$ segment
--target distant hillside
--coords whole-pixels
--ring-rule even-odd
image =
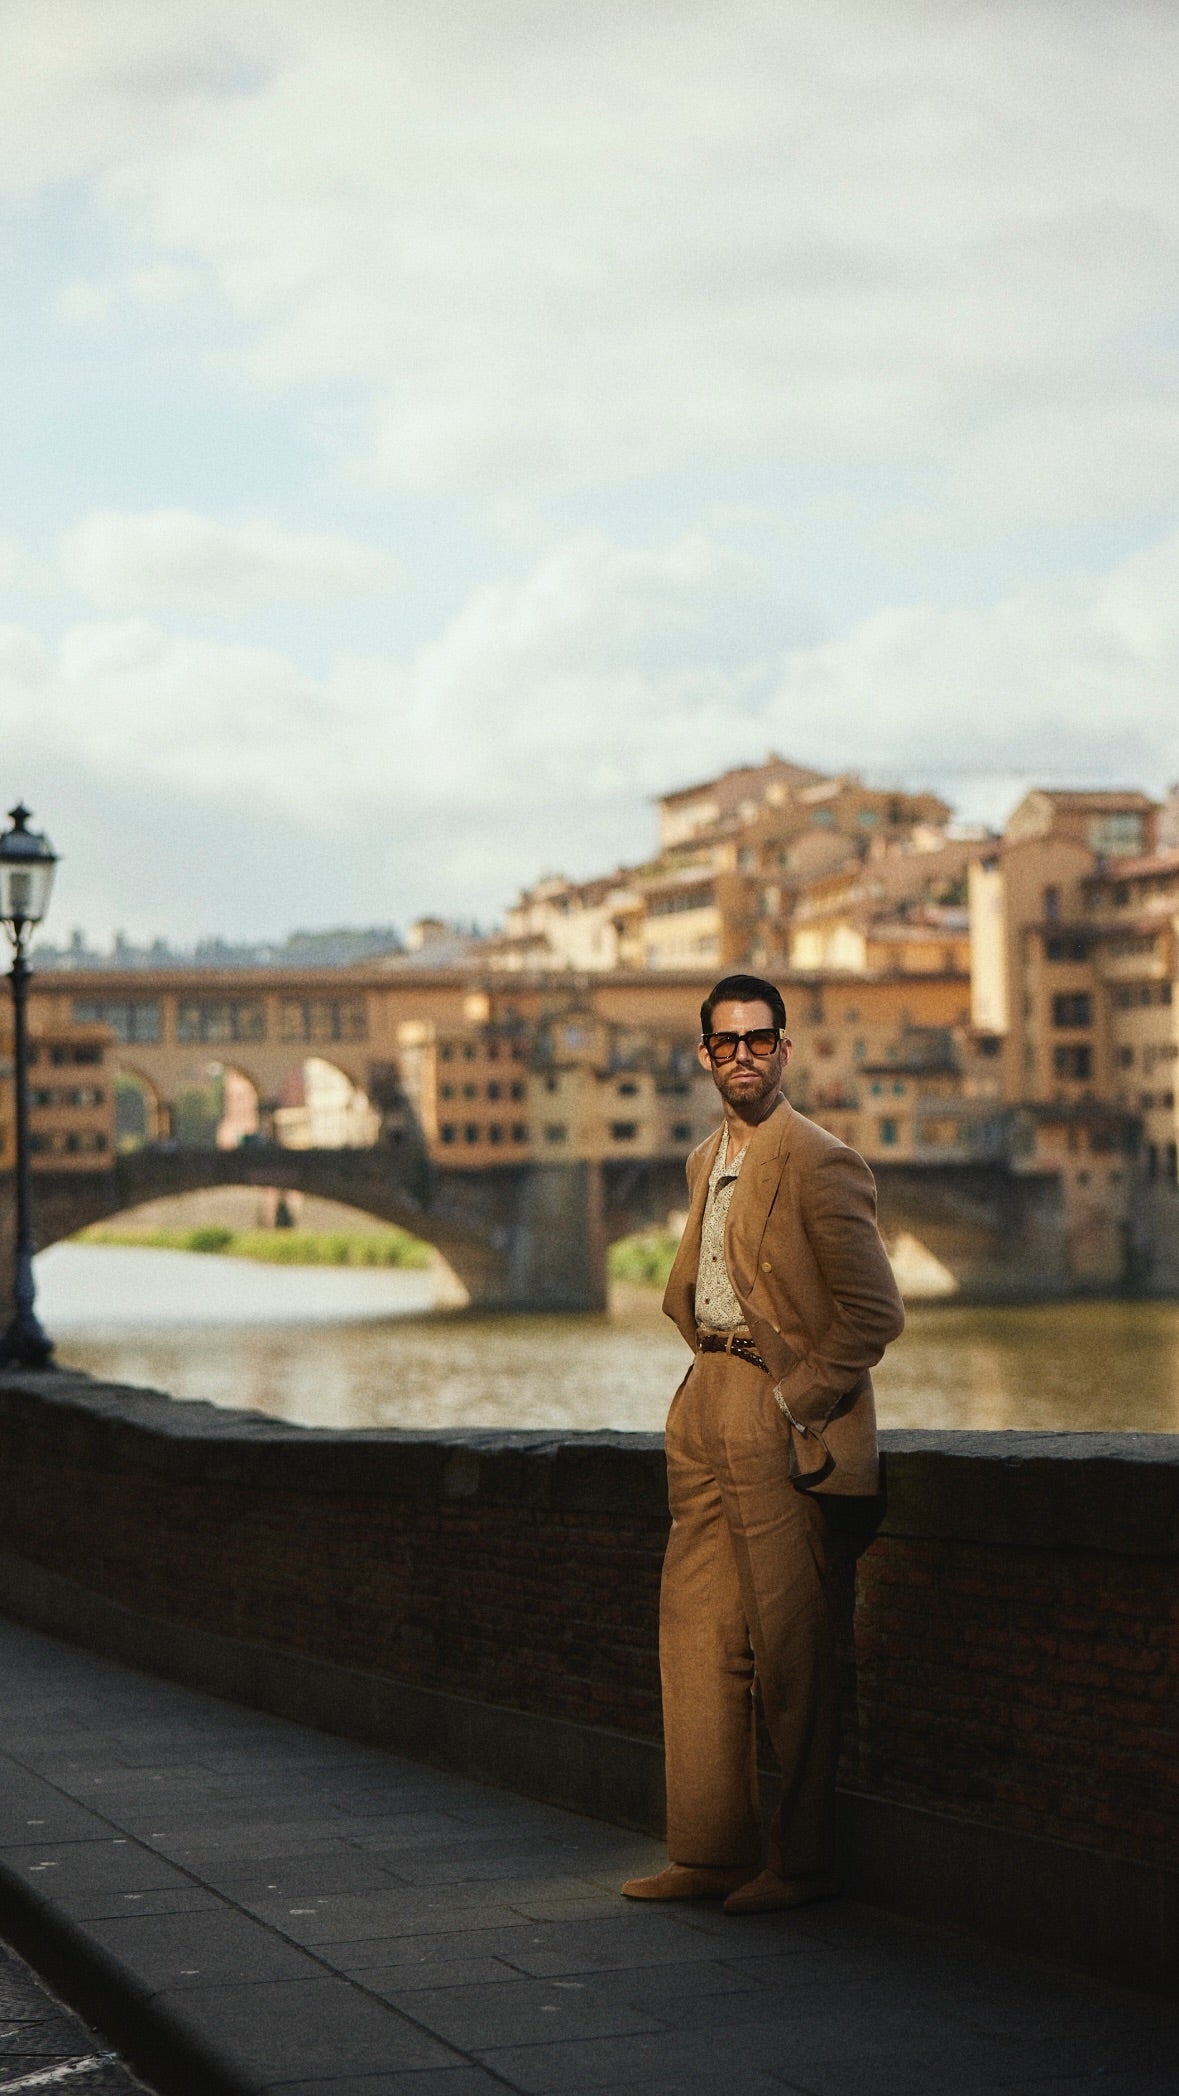
[[[279,967],[340,967],[403,950],[401,938],[392,925],[360,928],[342,927],[318,931],[298,930],[279,943],[254,945],[231,943],[218,938],[201,939],[191,948],[174,948],[162,939],[140,947],[118,935],[107,952],[91,947],[81,932],[75,932],[65,947],[39,941],[32,952],[33,965],[42,970],[145,967],[153,969],[190,967],[197,969]]]

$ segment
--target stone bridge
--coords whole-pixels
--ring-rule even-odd
[[[684,1200],[683,1165],[677,1160],[511,1164],[463,1171],[433,1166],[420,1150],[381,1144],[369,1148],[300,1150],[260,1144],[229,1150],[148,1146],[119,1156],[108,1172],[37,1171],[34,1181],[34,1222],[38,1246],[43,1248],[85,1227],[157,1198],[228,1185],[283,1188],[344,1203],[423,1237],[445,1257],[477,1308],[505,1310],[582,1311],[604,1308],[606,1297],[606,1247],[631,1231],[659,1226]],[[0,1182],[0,1256],[5,1280],[10,1270],[12,1197],[6,1174]]]
[[[682,1161],[676,1158],[503,1164],[465,1170],[432,1164],[417,1146],[380,1143],[370,1148],[298,1150],[256,1143],[230,1151],[150,1146],[119,1156],[108,1172],[37,1171],[34,1180],[34,1222],[39,1247],[154,1198],[227,1185],[285,1188],[341,1202],[416,1233],[444,1255],[476,1307],[492,1310],[587,1311],[606,1305],[606,1247],[632,1231],[661,1227],[686,1198]],[[931,1167],[876,1166],[882,1230],[906,1300],[1008,1301],[1056,1298],[1083,1291],[1070,1264],[1061,1180],[1054,1174],[1015,1174],[1001,1166]],[[9,1175],[0,1175],[0,1283],[10,1274],[12,1195]],[[1170,1248],[1171,1267],[1179,1271],[1179,1200],[1172,1200],[1163,1227],[1150,1233]],[[1153,1291],[1149,1269],[1138,1275],[1129,1261],[1120,1282]]]

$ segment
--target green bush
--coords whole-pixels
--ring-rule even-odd
[[[396,1226],[369,1232],[321,1232],[290,1230],[260,1230],[238,1233],[225,1226],[209,1224],[186,1230],[136,1231],[98,1225],[80,1233],[84,1241],[227,1255],[267,1263],[298,1266],[319,1265],[412,1269],[421,1270],[431,1264],[431,1247],[407,1231]]]
[[[635,1234],[610,1245],[607,1257],[608,1272],[611,1279],[646,1286],[665,1286],[678,1248],[679,1238],[675,1233],[666,1230]]]
[[[212,1224],[195,1227],[187,1232],[168,1233],[158,1232],[159,1238],[174,1237],[180,1240],[178,1248],[199,1253],[223,1253],[232,1245],[235,1234],[232,1229],[225,1226]]]

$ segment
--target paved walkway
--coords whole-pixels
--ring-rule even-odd
[[[660,1859],[647,1839],[151,1680],[24,1629],[0,1622],[0,1924],[100,2019],[149,2079],[202,2096],[274,2090],[289,2096],[575,2096],[699,2096],[915,2096],[996,2090],[1051,2096],[1175,2096],[1179,2017],[1157,1999],[1099,1985],[838,1901],[784,1916],[731,1920],[710,1906],[635,1907],[617,1897],[619,1879]]]
[[[34,2096],[34,2091],[50,2096],[61,2090],[65,2096],[151,2096],[99,2036],[50,1992],[37,1975],[5,1944],[0,1941],[0,2096]]]

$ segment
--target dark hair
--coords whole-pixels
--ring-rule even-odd
[[[721,1002],[763,1002],[770,1008],[775,1024],[779,1030],[784,1032],[786,1025],[786,1010],[781,994],[773,984],[762,978],[746,974],[735,974],[718,981],[701,1006],[701,1030],[704,1037],[711,1032],[714,1009]]]

